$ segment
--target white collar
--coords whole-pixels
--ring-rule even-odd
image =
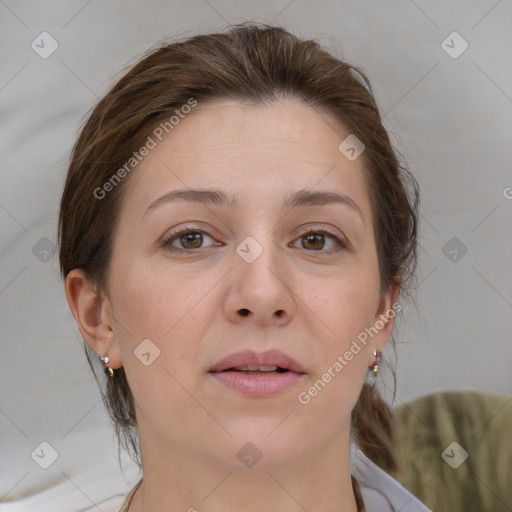
[[[383,470],[374,463],[353,443],[351,443],[351,473],[358,482],[360,487],[362,496],[367,512],[431,512],[428,508],[399,483]]]

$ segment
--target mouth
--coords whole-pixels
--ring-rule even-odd
[[[256,397],[262,397],[272,395],[283,391],[298,383],[306,374],[305,370],[299,363],[289,356],[277,350],[272,350],[262,353],[247,351],[239,352],[225,358],[215,364],[208,372],[215,380],[237,392]]]
[[[227,372],[237,372],[242,374],[255,376],[258,375],[269,375],[283,373],[290,371],[288,369],[276,366],[267,366],[251,365],[246,366],[235,367],[222,370],[222,373]],[[215,373],[220,373],[218,372],[212,372]]]

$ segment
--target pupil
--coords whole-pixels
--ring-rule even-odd
[[[315,244],[314,240],[316,239],[317,241],[319,240],[322,242],[319,247],[317,246],[313,248],[321,248],[323,247],[323,242],[320,238],[324,235],[308,235],[306,236],[307,240],[308,245],[309,244],[312,242],[313,247]]]
[[[182,242],[186,247],[186,244],[190,243],[194,246],[192,248],[196,248],[200,247],[202,239],[202,235],[199,233],[187,233],[180,238],[182,238]],[[195,246],[194,244],[196,241]]]

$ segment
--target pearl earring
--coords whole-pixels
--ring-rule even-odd
[[[370,367],[371,370],[375,378],[376,376],[377,378],[379,371],[379,358],[382,358],[383,355],[381,350],[377,351],[379,352],[375,351],[374,350],[373,354],[376,358],[376,361],[374,365]]]
[[[114,376],[114,372],[113,369],[108,366],[109,358],[108,356],[103,356],[105,357],[100,357],[100,359],[104,364],[105,368],[105,372],[109,377],[113,377]]]

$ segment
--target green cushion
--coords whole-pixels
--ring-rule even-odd
[[[512,512],[512,396],[470,391],[437,392],[396,406],[398,430],[397,435],[400,469],[392,475],[430,508],[437,512],[502,511]]]

